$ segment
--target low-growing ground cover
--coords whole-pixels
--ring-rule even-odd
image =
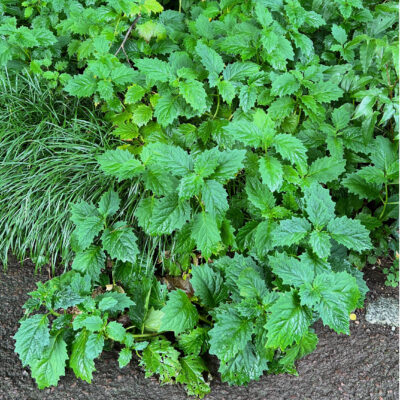
[[[112,182],[99,198],[74,202],[70,215],[75,228],[65,252],[75,251],[71,270],[38,287],[24,306],[26,314],[15,337],[17,352],[41,388],[56,384],[68,365],[80,379],[91,382],[96,358],[112,343],[120,343],[119,366],[124,367],[136,353],[148,376],[157,375],[162,383],[184,383],[188,393],[202,396],[210,391],[204,355],[216,355],[222,380],[239,386],[258,379],[264,373],[296,372],[294,362],[315,349],[318,339],[312,327],[317,320],[339,333],[349,333],[350,312],[363,305],[367,290],[361,269],[382,254],[392,256],[396,246],[398,219],[398,61],[397,4],[368,1],[228,1],[216,2],[181,1],[161,4],[154,0],[134,1],[72,1],[2,2],[0,61],[11,74],[29,66],[30,72],[48,81],[55,93],[86,98],[99,106],[122,145],[95,155],[100,168]],[[120,187],[133,188],[141,196],[129,196]]]

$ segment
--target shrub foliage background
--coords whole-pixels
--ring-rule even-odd
[[[309,1],[184,1],[163,6],[155,0],[62,1],[32,2],[2,1],[0,63],[12,72],[26,67],[47,81],[54,89],[80,98],[89,97],[102,108],[117,137],[126,143],[97,157],[102,170],[117,181],[141,186],[134,220],[110,221],[127,199],[109,189],[96,206],[83,200],[72,207],[74,261],[70,272],[39,286],[25,306],[27,313],[16,336],[16,349],[24,365],[29,365],[40,388],[57,384],[67,362],[79,378],[91,382],[95,360],[109,341],[120,343],[120,367],[130,362],[133,350],[141,351],[140,362],[149,377],[156,373],[162,382],[185,383],[189,394],[203,395],[209,391],[202,354],[208,352],[219,357],[221,378],[231,384],[245,384],[265,372],[295,372],[294,361],[312,351],[318,342],[311,324],[318,319],[339,333],[349,333],[349,312],[362,305],[367,289],[360,270],[368,258],[395,249],[398,199],[398,63],[397,4],[361,0]],[[159,277],[164,274],[184,276],[170,293]],[[31,313],[44,307],[47,313]]]

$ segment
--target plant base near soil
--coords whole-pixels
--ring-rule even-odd
[[[258,400],[269,398],[276,400],[300,399],[319,400],[323,399],[364,400],[398,400],[398,330],[366,323],[364,310],[357,310],[357,321],[351,323],[351,336],[338,335],[318,322],[315,327],[320,340],[316,351],[297,362],[299,377],[288,375],[264,375],[259,382],[253,382],[247,387],[230,387],[226,384],[222,384],[213,371],[212,391],[206,400],[220,400],[224,399],[237,400],[251,399]],[[71,370],[61,379],[58,387],[39,390],[26,368],[22,368],[20,361],[14,351],[14,342],[11,338],[17,329],[22,312],[21,306],[27,298],[26,292],[34,289],[36,280],[46,281],[47,273],[35,275],[33,266],[29,260],[22,269],[11,256],[7,274],[0,271],[0,359],[8,363],[2,362],[0,368],[0,400],[22,399],[39,400],[79,400],[88,399],[107,400],[111,398],[117,400],[162,400],[166,399],[183,400],[188,398],[182,387],[175,385],[160,386],[156,380],[146,379],[135,361],[123,369],[118,369],[117,352],[106,352],[97,362],[92,385],[76,379]],[[384,287],[384,275],[376,269],[368,269],[366,276],[367,283],[371,291],[367,296],[367,302],[379,296],[398,296],[396,288]],[[216,371],[215,360],[211,360],[210,370]]]

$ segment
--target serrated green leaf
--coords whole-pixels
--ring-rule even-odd
[[[97,87],[97,91],[98,91],[101,98],[107,101],[112,99],[113,98],[114,90],[112,83],[110,81],[102,80],[98,82]]]
[[[317,102],[323,103],[327,103],[338,100],[343,94],[343,89],[339,88],[337,84],[329,81],[325,82],[318,82],[311,90],[310,88],[309,94],[313,96]]]
[[[202,177],[196,174],[192,173],[182,178],[180,181],[178,189],[179,199],[189,199],[194,196],[200,193],[204,184],[204,181]]]
[[[128,104],[134,104],[140,101],[143,97],[146,92],[145,89],[140,86],[136,84],[135,84],[131,86],[129,86],[127,91],[125,95],[125,103]]]
[[[208,370],[204,362],[199,356],[190,355],[180,359],[180,363],[182,368],[179,374],[176,379],[177,382],[185,385],[188,395],[196,396],[202,398],[211,391],[209,384],[210,383],[206,383],[203,376],[203,372],[209,371]]]
[[[332,27],[332,34],[336,41],[340,43],[342,46],[347,40],[347,36],[346,32],[344,28],[335,24],[333,24]]]
[[[176,334],[187,331],[188,330],[194,328],[199,318],[198,313],[195,307],[191,302],[186,293],[179,289],[172,292],[170,292],[168,301],[161,311],[164,313],[161,323],[161,331],[172,331]]]
[[[314,182],[312,185],[304,190],[305,196],[306,206],[305,208],[307,212],[309,219],[313,224],[315,226],[320,229],[327,225],[331,220],[335,218],[335,204],[332,200],[328,189],[323,188],[322,186]]]
[[[359,220],[353,220],[343,215],[342,217],[331,220],[328,225],[327,228],[331,235],[333,239],[347,247],[347,248],[352,249],[358,252],[362,252],[363,250],[370,249],[372,246],[368,230],[363,226]]]
[[[152,108],[148,106],[143,104],[139,104],[134,110],[132,114],[132,121],[137,125],[140,127],[147,124],[152,118],[153,113]]]
[[[202,212],[195,216],[192,228],[191,237],[195,242],[198,250],[200,251],[203,257],[207,260],[216,249],[216,247],[221,240],[221,236],[216,221],[215,216],[206,212]]]
[[[74,330],[78,330],[84,328],[91,332],[95,332],[100,330],[101,329],[103,325],[103,321],[101,317],[94,315],[82,314],[78,314],[80,315],[76,316],[73,322],[73,326]]]
[[[107,324],[106,331],[107,336],[113,340],[116,341],[122,342],[125,336],[126,332],[125,328],[124,327],[121,323],[114,321],[112,321]]]
[[[129,228],[127,221],[119,221],[110,228],[105,229],[101,238],[104,250],[107,251],[111,258],[115,258],[121,261],[128,261],[134,264],[139,253],[139,249],[136,242],[137,238],[133,232],[132,228]]]
[[[229,207],[227,199],[228,195],[222,184],[214,180],[205,181],[201,191],[202,196],[202,200],[204,203],[206,212],[212,215],[223,215],[227,211]]]
[[[119,367],[122,368],[129,364],[132,358],[132,350],[126,347],[125,347],[120,351],[119,355],[118,360]]]
[[[272,156],[266,156],[260,158],[258,162],[259,164],[259,171],[261,175],[262,182],[267,185],[272,192],[279,190],[283,182],[283,172],[282,165],[279,160]]]
[[[244,166],[243,162],[246,154],[246,150],[239,150],[236,149],[232,150],[227,150],[219,153],[218,158],[218,164],[216,168],[214,173],[210,177],[210,179],[213,179],[223,184],[227,182],[228,180],[233,179],[240,170]]]
[[[16,342],[15,347],[15,351],[19,356],[22,362],[23,366],[29,365],[42,357],[42,353],[46,346],[48,346],[50,342],[49,328],[48,327],[49,321],[47,315],[41,314],[36,314],[20,322],[20,326],[17,332],[13,337]]]
[[[297,243],[305,237],[311,229],[311,224],[304,218],[293,217],[290,219],[280,221],[279,227],[274,232],[273,237],[273,241],[276,246],[289,246],[295,243]]]
[[[246,181],[246,185],[245,190],[248,198],[252,204],[256,207],[260,209],[263,215],[268,213],[275,205],[275,199],[271,191],[267,187],[260,182],[258,178],[248,178]]]
[[[236,91],[235,87],[230,81],[224,80],[222,81],[218,81],[217,84],[218,89],[219,93],[224,101],[228,104],[230,105],[235,97],[236,95]]]
[[[99,302],[99,309],[104,310],[109,310],[109,312],[123,311],[126,308],[128,308],[136,304],[125,294],[127,293],[112,292],[108,292],[103,294],[97,295],[95,300]]]
[[[180,200],[177,194],[171,194],[157,201],[154,206],[152,213],[152,219],[150,223],[150,230],[158,235],[163,234],[170,234],[175,230],[181,228],[189,218],[190,214],[189,202]]]
[[[192,275],[190,282],[194,289],[195,295],[199,297],[202,304],[209,308],[214,308],[227,298],[228,294],[227,290],[223,282],[222,276],[207,265],[192,267]]]
[[[239,100],[240,106],[243,110],[245,113],[249,112],[251,108],[253,108],[257,99],[257,89],[255,86],[251,85],[247,86],[248,85],[243,85],[245,86],[242,86],[239,92]]]
[[[136,66],[141,73],[145,75],[146,79],[152,82],[168,82],[172,76],[170,66],[167,62],[154,58],[143,58],[134,60]]]
[[[278,76],[276,76],[272,79],[271,94],[277,96],[283,96],[292,94],[296,92],[300,87],[300,85],[294,75],[289,73],[285,73]]]
[[[184,150],[181,147],[159,143],[154,143],[147,146],[147,150],[148,150],[152,161],[157,164],[159,168],[163,168],[175,176],[185,176],[190,173],[193,167],[192,157]]]
[[[73,369],[74,372],[77,377],[90,383],[93,377],[92,373],[95,371],[95,365],[93,359],[96,357],[91,357],[91,353],[87,354],[86,349],[87,343],[90,336],[90,332],[84,329],[78,333],[72,344],[72,348],[69,362],[69,366]]]
[[[249,342],[244,349],[240,351],[232,358],[226,361],[222,361],[218,370],[221,374],[221,378],[223,382],[227,382],[232,385],[245,385],[252,380],[258,380],[264,371],[268,369],[267,362],[268,360],[260,356],[256,351],[254,346]]]
[[[267,292],[267,288],[265,282],[257,271],[253,268],[249,267],[244,269],[240,272],[238,281],[237,282],[237,286],[239,290],[241,296],[247,298],[255,298],[262,299]]]
[[[202,349],[206,348],[206,342],[208,338],[208,332],[206,328],[201,327],[197,327],[189,332],[184,334],[179,335],[178,340],[178,345],[180,349],[182,349],[185,354],[190,355],[188,354],[199,355],[202,351]]]
[[[196,158],[194,164],[194,171],[199,175],[204,178],[208,177],[214,172],[217,167],[219,163],[218,156],[219,158],[219,151],[215,149],[210,150],[206,150],[202,152]]]
[[[71,95],[79,98],[82,97],[88,97],[94,94],[97,86],[95,79],[89,75],[85,74],[80,75],[76,75],[71,79],[68,82],[64,89],[66,91]]]
[[[277,134],[273,139],[273,145],[283,158],[288,160],[293,163],[306,163],[306,149],[302,142],[297,138],[291,135],[287,134]]]
[[[302,306],[299,301],[295,292],[288,292],[286,293],[281,293],[279,298],[269,309],[271,313],[265,326],[268,332],[267,335],[268,339],[267,346],[284,350],[294,342],[298,342],[307,332],[312,320],[310,310]]]
[[[159,375],[160,383],[168,383],[179,374],[181,367],[178,357],[179,357],[179,352],[173,348],[170,342],[164,339],[158,338],[150,343],[144,350],[139,364],[145,369],[145,376],[149,377],[155,374]]]
[[[135,76],[135,71],[131,68],[124,65],[120,65],[120,66],[113,68],[111,72],[111,78],[114,83],[118,85],[123,85],[127,83],[131,83],[133,80]]]
[[[58,384],[59,378],[65,374],[65,365],[68,358],[67,347],[66,343],[63,339],[63,335],[59,333],[57,335],[51,336],[49,344],[44,351],[39,360],[34,361],[31,366],[32,377],[35,379],[39,389],[51,386],[55,386]]]
[[[240,316],[236,310],[233,308],[229,312],[225,310],[217,310],[216,317],[216,321],[213,328],[209,332],[210,354],[214,354],[222,361],[227,361],[237,355],[240,351],[244,350],[247,344],[251,339],[254,327],[252,322],[246,318]]]
[[[224,63],[222,58],[216,51],[199,41],[196,46],[195,50],[197,54],[200,58],[200,61],[208,72],[209,76],[210,85],[211,87],[215,86],[214,82],[215,82],[217,76],[221,73],[224,68]]]
[[[235,121],[229,124],[223,128],[225,132],[232,136],[234,140],[240,141],[246,145],[257,147],[260,147],[263,137],[262,131],[256,125],[245,120],[238,120],[240,121]]]
[[[307,176],[311,181],[313,181],[325,184],[326,183],[338,179],[339,175],[343,173],[345,169],[346,161],[344,160],[336,159],[332,157],[324,157],[316,160],[312,163],[309,169]]]
[[[164,127],[169,125],[179,116],[180,110],[179,104],[177,102],[177,98],[170,95],[162,95],[158,100],[155,106],[154,115],[157,119],[158,123]]]
[[[380,193],[379,186],[373,183],[369,183],[363,178],[356,172],[356,173],[349,174],[344,178],[342,182],[344,187],[348,189],[350,193],[352,193],[356,195],[362,199],[368,199],[370,200],[379,198]]]
[[[98,161],[102,170],[106,175],[110,175],[116,177],[119,182],[126,179],[130,179],[136,176],[141,173],[144,169],[143,165],[129,151],[120,149],[114,150],[109,150],[104,153],[98,157]]]
[[[323,323],[333,329],[338,333],[344,333],[349,334],[349,314],[356,307],[360,294],[355,279],[345,271],[338,273],[326,273],[317,275],[312,286],[305,286],[300,289],[300,293],[302,304],[306,304],[313,307],[319,314],[322,319]]]
[[[316,334],[312,332],[307,332],[295,345],[285,350],[285,355],[279,360],[279,364],[286,366],[293,366],[295,360],[299,359],[310,353],[315,349],[318,342],[318,338]]]
[[[302,262],[293,257],[289,257],[286,253],[280,253],[276,252],[274,256],[269,256],[268,259],[274,273],[280,278],[284,284],[293,286],[298,287],[306,283],[311,283],[314,278],[314,268],[310,265]]]
[[[71,268],[84,274],[88,274],[93,281],[98,281],[101,271],[105,266],[106,257],[105,254],[100,247],[96,246],[90,246],[89,248],[78,253],[76,255],[72,264]]]
[[[192,106],[192,108],[202,114],[207,108],[206,102],[207,94],[204,88],[202,83],[196,80],[187,80],[179,82],[179,92],[183,97],[186,101],[186,102]]]
[[[310,235],[310,243],[313,250],[317,255],[319,257],[325,259],[330,255],[331,243],[331,237],[328,232],[322,231],[313,231]]]
[[[117,193],[113,190],[111,189],[104,193],[100,199],[98,209],[100,213],[103,217],[111,216],[115,214],[118,210],[120,205],[120,200]]]

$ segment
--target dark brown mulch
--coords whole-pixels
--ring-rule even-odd
[[[351,336],[337,335],[320,323],[316,323],[316,331],[319,337],[319,343],[316,351],[298,362],[299,376],[279,375],[265,375],[257,382],[253,382],[247,387],[230,387],[215,378],[212,384],[212,392],[206,399],[221,400],[260,400],[264,399],[283,400],[293,399],[298,400],[394,400],[399,398],[398,385],[399,374],[398,363],[398,329],[367,324],[364,317],[365,310],[357,310],[357,322],[352,322]],[[118,369],[116,352],[105,353],[96,363],[97,372],[91,385],[76,379],[70,371],[61,379],[58,387],[41,390],[37,389],[27,368],[23,368],[14,350],[14,342],[12,338],[18,327],[18,321],[22,315],[21,307],[27,298],[26,292],[35,289],[35,281],[48,279],[46,273],[35,275],[33,266],[28,262],[21,268],[16,261],[10,263],[8,273],[0,272],[0,400],[76,400],[81,399],[114,400],[178,400],[187,398],[183,389],[179,386],[160,386],[155,379],[145,379],[143,371],[133,362],[126,368]],[[397,296],[397,289],[384,287],[383,276],[377,268],[368,270],[367,283],[372,291],[368,296],[368,301],[377,296]]]

